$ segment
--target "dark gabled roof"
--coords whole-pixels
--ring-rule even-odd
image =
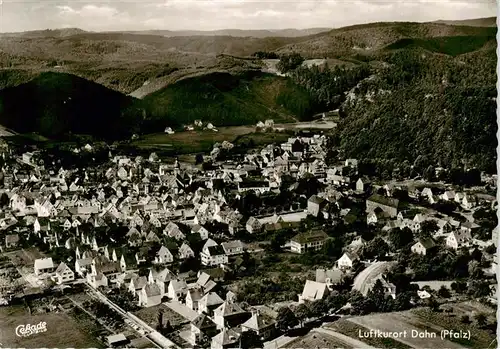
[[[191,322],[193,326],[201,330],[211,329],[216,327],[215,323],[205,314],[204,315],[203,313],[198,316]]]
[[[311,231],[300,233],[293,237],[292,240],[293,241],[301,243],[310,243],[316,241],[320,241],[324,240],[328,238],[328,235],[322,230],[311,230]]]
[[[312,195],[308,200],[309,202],[314,203],[320,205],[325,201],[324,199],[319,197],[316,195]]]
[[[224,248],[220,245],[216,245],[218,246],[210,246],[208,249],[210,256],[222,255],[226,255],[225,254]]]
[[[391,207],[396,208],[399,206],[399,201],[400,200],[387,197],[378,194],[374,194],[368,198],[367,201],[369,201],[384,205]]]
[[[429,249],[435,247],[436,245],[433,239],[431,238],[426,238],[424,239],[419,239],[419,241],[424,248]]]

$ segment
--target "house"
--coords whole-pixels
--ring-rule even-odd
[[[219,329],[229,328],[233,328],[238,326],[245,322],[250,317],[248,312],[244,310],[236,303],[231,303],[225,302],[213,311],[214,314],[213,319]]]
[[[359,178],[356,182],[356,191],[359,192],[365,192],[368,188],[370,184],[370,182],[361,178]]]
[[[5,236],[5,245],[7,249],[14,248],[18,247],[20,239],[18,234],[9,234]]]
[[[161,303],[162,296],[161,291],[158,285],[156,284],[146,284],[140,291],[138,294],[139,296],[139,303],[138,301],[139,306],[150,307],[155,306]]]
[[[320,230],[311,230],[311,231],[298,234],[291,239],[290,247],[292,252],[301,254],[305,253],[309,251],[317,251],[323,248],[324,243],[328,240],[328,235],[324,231]]]
[[[413,245],[411,247],[411,251],[414,253],[418,254],[425,255],[430,251],[436,247],[436,245],[433,239],[432,238],[429,238],[425,239],[419,239],[419,241]]]
[[[308,214],[309,214],[315,217],[319,217],[318,216],[325,204],[325,199],[321,198],[316,195],[312,195],[308,200],[307,204],[307,208]]]
[[[334,285],[338,284],[342,281],[343,277],[343,272],[339,269],[317,269],[316,272],[316,282],[321,283],[325,283],[330,290]]]
[[[209,292],[200,299],[198,303],[198,312],[200,313],[204,313],[210,316],[212,316],[214,310],[224,303],[224,301],[217,293],[213,292]]]
[[[470,235],[474,232],[480,227],[478,224],[471,222],[468,221],[461,224],[460,229],[464,234]]]
[[[246,223],[246,225],[245,226],[247,231],[252,234],[255,233],[260,233],[262,230],[263,226],[260,221],[256,218],[254,217],[250,217]]]
[[[52,258],[48,258],[36,259],[34,263],[34,274],[38,276],[47,273],[52,273],[54,270],[54,266]]]
[[[470,241],[471,241],[471,234],[463,230],[459,230],[461,231],[455,231],[450,233],[446,239],[446,246],[448,247],[456,250],[464,246],[468,246]]]
[[[108,285],[108,278],[102,273],[94,274],[88,273],[87,276],[87,281],[92,287],[96,289],[100,287],[107,287]]]
[[[492,231],[492,241],[495,246],[496,247],[497,247],[499,238],[499,234],[498,233],[500,228],[500,224],[499,226],[496,226]]]
[[[75,280],[74,273],[64,262],[61,262],[57,268],[55,272],[55,276],[56,282],[57,284],[61,284]]]
[[[37,233],[43,231],[41,232],[46,232],[51,230],[50,225],[50,220],[47,218],[41,217],[37,217],[34,223],[34,232]]]
[[[209,246],[203,248],[200,254],[202,264],[208,266],[212,266],[224,264],[228,264],[228,257],[225,253],[223,247],[219,245]]]
[[[186,298],[186,306],[191,309],[195,311],[198,311],[198,304],[204,295],[202,289],[197,287],[197,288],[190,289],[187,293]]]
[[[185,243],[183,243],[179,249],[178,253],[179,257],[179,259],[183,260],[191,258],[194,258],[194,251]]]
[[[358,256],[348,252],[345,252],[337,261],[337,265],[339,269],[348,269],[352,268],[355,261],[359,260]]]
[[[377,194],[373,194],[373,195],[369,197],[366,201],[366,213],[374,212],[378,207],[384,212],[388,214],[391,218],[395,218],[398,213],[399,201],[398,199],[390,198]]]
[[[173,256],[169,249],[162,245],[156,254],[155,258],[154,263],[159,264],[163,264],[172,263],[174,260]]]
[[[204,336],[205,337],[211,338],[217,334],[217,329],[215,324],[206,314],[202,313],[195,318],[191,323],[190,327],[191,329],[189,339],[190,344],[195,345],[199,344],[202,340]]]
[[[306,301],[315,301],[320,299],[324,299],[329,293],[329,289],[326,283],[323,283],[310,280],[306,280],[306,282],[302,293],[299,297],[299,303],[303,303]]]
[[[232,241],[224,242],[221,244],[224,251],[226,255],[235,255],[242,254],[244,251],[244,247],[243,243],[239,240],[234,240]]]
[[[276,330],[276,322],[273,320],[268,318],[263,315],[258,311],[253,311],[251,318],[242,324],[241,325],[241,331],[244,332],[249,331],[253,331],[262,339],[260,340],[266,341],[273,336]]]
[[[130,342],[125,336],[123,333],[119,333],[121,334],[112,335],[107,337],[107,342],[109,346],[109,347],[118,348],[125,348]]]
[[[345,162],[345,166],[348,167],[357,167],[358,165],[358,160],[356,159],[346,159]]]
[[[208,239],[209,235],[209,231],[205,228],[203,226],[195,224],[191,229],[192,234],[193,233],[197,233],[199,234],[201,239],[204,240]]]
[[[454,201],[456,195],[454,191],[447,191],[441,195],[441,199],[445,200],[446,201]]]
[[[236,348],[238,347],[240,334],[233,330],[229,329],[223,328],[221,332],[212,338],[210,349],[225,349]]]
[[[128,290],[130,292],[135,296],[139,294],[140,292],[148,283],[147,277],[143,276],[135,278],[132,278],[129,285]]]
[[[462,207],[469,210],[476,206],[477,204],[477,199],[475,196],[468,194],[464,194],[464,196],[461,202]]]
[[[178,301],[186,295],[188,290],[188,287],[185,281],[185,280],[174,279],[169,282],[169,284],[167,290],[167,294],[169,298],[173,300]]]
[[[75,271],[82,277],[84,277],[91,269],[92,262],[92,258],[84,258],[82,259],[77,259],[75,262]]]
[[[419,290],[417,291],[417,295],[418,295],[420,299],[427,299],[431,297],[430,293],[425,290]]]

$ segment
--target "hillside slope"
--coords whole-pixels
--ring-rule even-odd
[[[374,78],[366,80],[352,90],[342,108],[343,119],[338,128],[338,140],[346,156],[381,161],[386,165],[391,164],[393,169],[403,162],[408,160],[407,167],[419,158],[420,162],[449,168],[454,167],[475,167],[491,173],[496,173],[497,126],[496,121],[496,47],[488,48],[455,57],[427,53],[423,54],[418,50],[403,50],[395,52],[386,57],[390,65],[378,72]]]
[[[496,27],[497,25],[496,20],[497,22],[497,17],[485,17],[487,18],[482,18],[463,20],[440,20],[433,22],[435,23],[452,25],[465,26],[489,27]]]
[[[37,132],[45,136],[57,138],[63,137],[66,133],[86,134],[105,139],[116,139],[124,137],[130,134],[130,128],[135,122],[136,112],[130,111],[136,101],[131,98],[89,81],[68,74],[48,73],[43,73],[27,83],[14,87],[7,88],[0,91],[0,124],[20,133]]]
[[[256,71],[249,71],[241,74],[215,73],[185,79],[147,96],[142,100],[142,104],[148,111],[148,118],[144,123],[142,128],[146,132],[159,132],[167,125],[176,127],[191,123],[197,119],[211,122],[217,126],[223,126],[253,124],[260,120],[271,118],[277,121],[283,122],[306,118],[316,111],[315,106],[308,92],[288,79],[267,74]]]
[[[159,35],[168,37],[181,36],[221,36],[244,37],[264,38],[267,37],[298,37],[312,35],[328,31],[332,28],[320,28],[298,29],[294,29],[271,30],[252,30],[230,29],[207,31],[201,31],[191,30],[181,31],[159,30],[137,31],[128,31],[124,33],[153,35]]]
[[[496,28],[486,28],[463,26],[452,26],[444,24],[432,23],[415,23],[395,22],[393,23],[377,23],[352,26],[333,30],[327,33],[319,34],[310,39],[297,43],[290,44],[283,47],[278,50],[279,54],[297,52],[308,58],[326,57],[333,58],[363,54],[370,54],[384,48],[401,40],[408,39],[425,39],[449,37],[496,37]]]

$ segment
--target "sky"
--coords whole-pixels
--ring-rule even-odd
[[[384,21],[432,21],[440,19],[465,19],[496,16],[496,0],[321,0],[157,0],[128,0],[88,1],[72,0],[68,1],[48,0],[0,0],[0,32],[16,32],[30,30],[49,29],[74,27],[92,31],[133,30],[149,30],[153,29],[174,30],[259,29],[311,28],[320,27],[334,28],[348,25]]]

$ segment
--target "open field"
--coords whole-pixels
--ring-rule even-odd
[[[368,343],[375,338],[362,338],[363,341],[377,347],[392,348],[470,348],[484,349],[490,347],[495,337],[493,333],[471,324],[465,324],[460,321],[461,315],[469,315],[472,319],[472,314],[479,312],[487,312],[488,308],[468,302],[458,304],[453,314],[433,312],[426,308],[413,309],[409,311],[388,313],[346,318],[328,325],[325,327],[359,339],[359,331],[379,330],[385,332],[407,332],[398,339],[377,339],[379,343]],[[441,338],[442,330],[465,331],[470,331],[471,339],[459,338]],[[421,334],[426,331],[431,335],[424,338],[412,335],[412,329]],[[490,315],[495,315],[490,308]],[[490,316],[491,321],[494,317]]]
[[[102,347],[102,345],[80,326],[78,322],[73,319],[67,314],[62,312],[56,313],[49,313],[31,316],[23,306],[17,305],[16,306],[0,307],[0,342],[5,347],[72,347],[76,348],[93,347]],[[43,333],[39,333],[28,337],[17,337],[15,333],[16,326],[29,324],[35,325],[43,321],[46,322],[47,331]]]
[[[9,257],[15,266],[26,266],[30,267],[34,266],[34,260],[45,257],[38,249],[34,248],[30,248],[28,249],[24,249],[6,253]]]
[[[411,347],[394,339],[390,338],[378,338],[374,337],[368,338],[359,338],[359,331],[370,331],[367,327],[362,326],[350,321],[347,319],[339,319],[341,320],[325,325],[325,328],[330,329],[334,331],[342,334],[359,340],[371,346],[378,348],[405,349],[411,348]]]
[[[335,122],[319,120],[320,121],[303,122],[280,124],[276,124],[275,127],[285,129],[285,132],[256,132],[255,126],[248,125],[240,126],[220,127],[217,132],[212,130],[198,130],[177,132],[173,134],[159,133],[145,135],[138,139],[131,144],[143,150],[158,151],[171,155],[182,154],[203,153],[210,152],[213,148],[214,143],[226,141],[239,144],[251,142],[256,146],[263,146],[272,143],[279,143],[284,142],[292,135],[294,131],[309,129],[316,129],[329,130],[335,128]]]

